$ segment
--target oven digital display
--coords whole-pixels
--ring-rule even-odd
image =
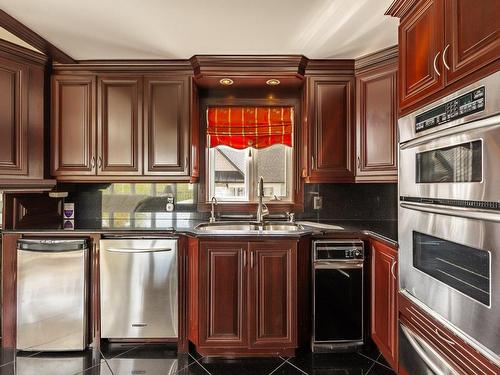
[[[423,272],[457,290],[475,300],[487,306],[490,306],[490,284],[491,280],[490,269],[490,252],[470,247],[415,231],[413,231],[413,266]]]
[[[447,183],[470,182],[482,182],[482,140],[475,140],[477,141],[468,142],[443,148],[436,149],[416,154],[416,183]]]
[[[484,110],[485,106],[485,88],[482,86],[457,98],[436,107],[417,116],[415,120],[415,132],[418,133],[440,125],[453,120],[475,113]]]

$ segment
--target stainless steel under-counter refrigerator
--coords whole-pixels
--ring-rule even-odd
[[[100,241],[100,285],[101,307],[101,337],[111,339],[166,338],[178,338],[178,299],[177,238],[163,238],[116,238],[104,239]]]

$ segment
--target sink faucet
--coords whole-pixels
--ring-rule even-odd
[[[218,203],[216,198],[214,195],[211,199],[211,214],[209,220],[210,223],[214,223],[216,221],[215,214],[215,207]]]
[[[268,215],[269,213],[268,207],[263,203],[264,191],[264,183],[262,175],[259,179],[258,188],[258,204],[257,208],[256,219],[259,224],[263,224],[264,222],[264,217]]]

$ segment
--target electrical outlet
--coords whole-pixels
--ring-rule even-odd
[[[316,196],[314,197],[313,198],[313,208],[314,210],[318,210],[322,209],[322,196]]]

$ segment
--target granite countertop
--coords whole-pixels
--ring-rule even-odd
[[[235,232],[227,233],[221,232],[217,233],[200,231],[195,228],[198,224],[207,222],[203,220],[168,220],[155,223],[155,227],[140,227],[133,225],[126,227],[119,228],[93,227],[77,227],[71,230],[65,230],[60,228],[30,229],[3,230],[4,233],[14,232],[16,233],[47,234],[80,233],[84,234],[95,233],[99,233],[111,235],[137,234],[152,233],[165,235],[188,234],[203,237],[235,236],[240,237],[268,237],[298,237],[306,235],[323,236],[337,233],[342,234],[353,233],[353,235],[360,233],[382,240],[394,246],[397,246],[397,221],[393,220],[373,221],[349,220],[323,220],[305,219],[298,222],[307,221],[313,223],[341,226],[342,229],[319,227],[304,225],[304,229],[294,232],[263,233]]]

